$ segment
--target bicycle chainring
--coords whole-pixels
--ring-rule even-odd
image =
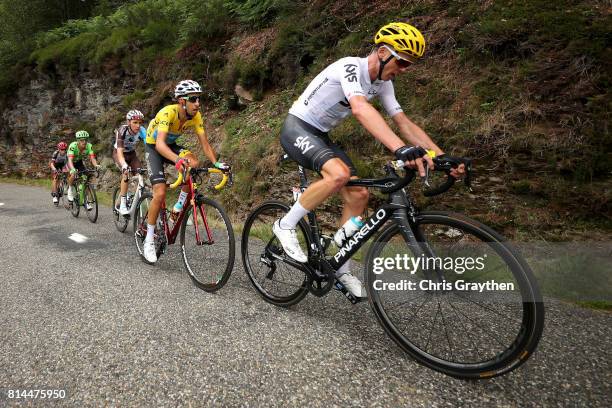
[[[324,278],[321,278],[310,275],[308,281],[308,286],[309,292],[318,297],[322,297],[326,295],[334,286],[334,282],[335,280],[333,276],[329,276]]]

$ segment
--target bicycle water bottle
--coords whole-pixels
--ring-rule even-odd
[[[352,217],[336,232],[334,236],[334,240],[337,246],[340,247],[356,232],[364,225],[362,217],[358,216],[356,217]]]

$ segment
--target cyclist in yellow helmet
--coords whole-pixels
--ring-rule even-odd
[[[339,225],[343,225],[350,219],[363,213],[367,205],[369,195],[365,187],[344,187],[349,179],[357,177],[354,165],[341,147],[330,141],[327,133],[351,113],[377,139],[409,167],[417,169],[421,176],[425,176],[424,163],[433,169],[433,162],[426,149],[439,156],[444,153],[423,130],[406,116],[396,99],[392,80],[407,70],[424,55],[426,46],[424,37],[416,28],[408,24],[400,22],[385,25],[377,33],[374,39],[377,48],[366,58],[350,57],[343,58],[331,64],[316,76],[290,109],[281,131],[281,144],[289,156],[304,167],[319,172],[322,178],[309,186],[285,216],[274,223],[273,230],[288,255],[300,262],[306,262],[307,258],[298,241],[295,229],[300,219],[335,193],[340,193],[345,204]],[[355,297],[364,297],[365,293],[359,280],[350,274],[348,261],[339,270],[336,277]],[[399,130],[399,137],[388,125],[384,118],[369,102],[375,97],[379,99],[388,115],[393,119]],[[463,169],[452,172],[455,177],[460,177]]]

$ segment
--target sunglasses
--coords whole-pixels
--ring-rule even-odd
[[[414,63],[413,62],[403,58],[399,56],[400,55],[391,48],[385,45],[384,47],[390,52],[393,57],[395,57],[397,65],[402,68],[406,68],[412,65]]]
[[[201,100],[201,96],[191,96],[182,98],[192,103],[195,103],[200,101]]]
[[[400,58],[396,58],[396,62],[399,67],[402,68],[406,68],[412,65],[412,62]]]

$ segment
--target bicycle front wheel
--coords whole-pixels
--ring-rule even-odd
[[[98,217],[98,207],[97,196],[95,190],[88,184],[84,193],[84,204],[86,211],[87,216],[90,222],[95,223]]]
[[[411,227],[420,245],[413,247],[397,225],[393,224],[383,230],[375,240],[368,254],[366,265],[366,286],[371,307],[387,333],[403,350],[425,366],[452,376],[465,379],[489,378],[509,372],[524,363],[536,349],[544,327],[544,309],[538,286],[530,269],[519,253],[503,237],[484,225],[460,215],[441,212],[419,214]]]
[[[59,206],[63,207],[63,208],[67,209],[69,208],[66,197],[67,191],[67,183],[65,179],[61,179],[59,183],[58,184],[58,188],[57,193],[59,200]]]
[[[78,191],[79,191],[78,186],[78,182],[74,182],[72,187],[74,192],[75,192],[73,199],[73,200],[70,204],[71,212],[74,218],[79,216],[80,208],[80,199]]]
[[[235,238],[231,223],[222,206],[212,199],[203,197],[196,200],[196,207],[189,207],[183,219],[180,234],[180,240],[184,264],[192,280],[197,287],[208,292],[213,292],[219,289],[226,283],[230,276],[233,268],[235,257]]]
[[[272,226],[274,222],[285,215],[289,211],[290,207],[282,202],[270,201],[263,204],[254,210],[246,221],[242,235],[241,250],[243,264],[249,278],[255,288],[266,301],[278,306],[287,307],[300,302],[308,293],[308,276],[303,272],[282,261],[285,255],[282,246],[272,231]],[[308,227],[302,219],[296,229],[299,242],[303,247],[310,249],[310,237],[306,232]]]

